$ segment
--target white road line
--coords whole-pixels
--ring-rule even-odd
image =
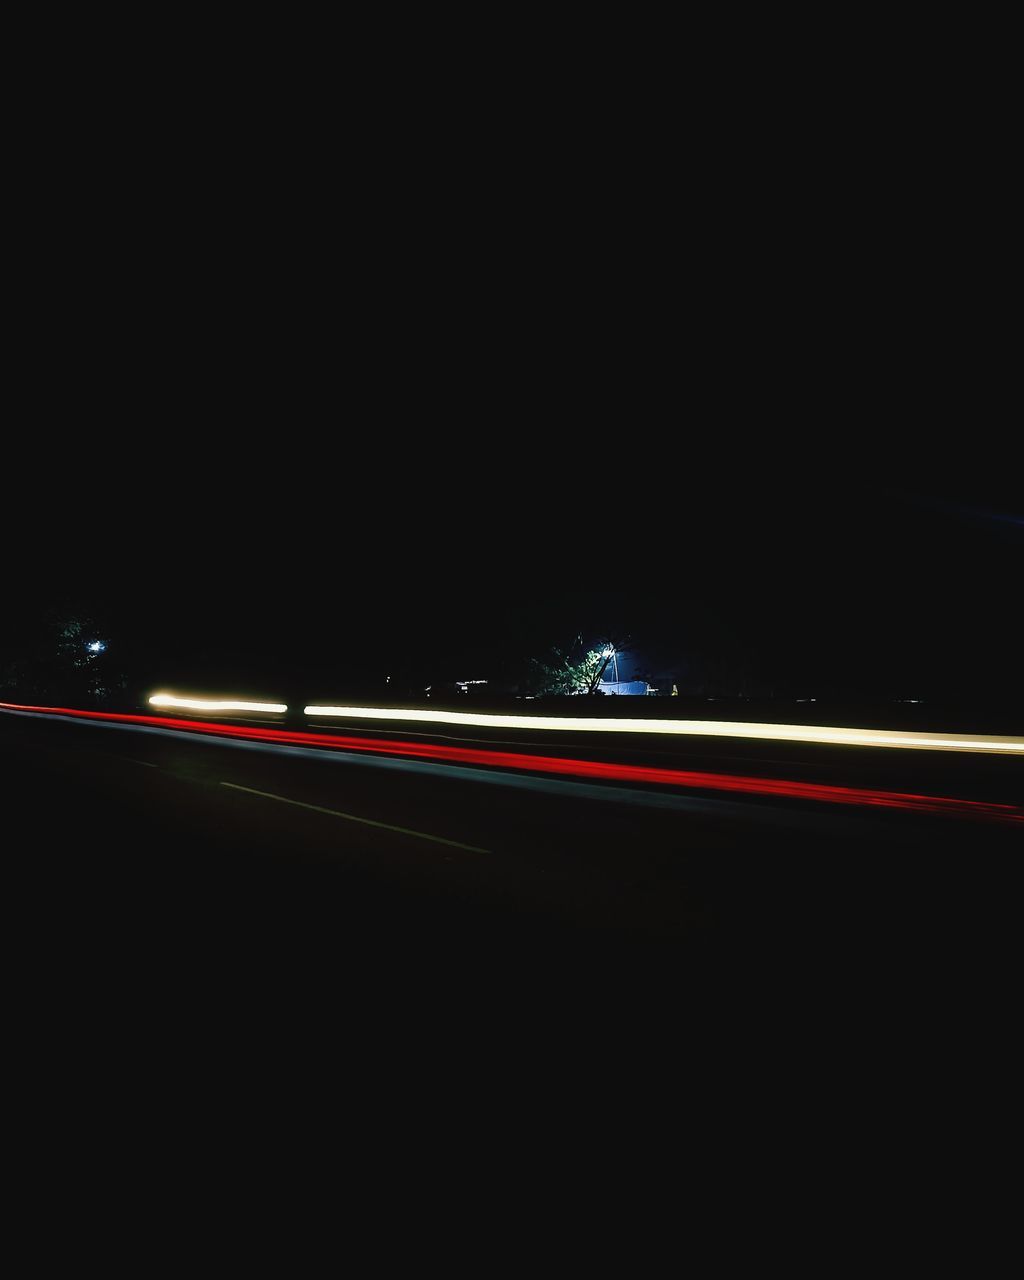
[[[337,817],[364,825],[383,829],[420,839],[473,852],[486,854],[492,851],[434,835],[381,822],[339,811],[298,801],[293,799],[222,781],[220,785],[236,790],[286,803],[309,810]]]
[[[122,762],[129,763],[133,763],[147,767],[158,768],[158,766],[149,762],[132,757],[126,757],[114,752],[108,752],[102,751],[98,753],[108,758]]]

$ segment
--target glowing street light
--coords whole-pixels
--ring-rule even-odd
[[[617,665],[617,651],[613,645],[608,645],[602,652],[601,656],[605,659],[612,659],[615,676],[615,682],[619,683],[619,677]]]
[[[88,642],[85,647],[91,654],[98,654],[104,651],[107,646],[102,640],[95,640],[94,641]]]

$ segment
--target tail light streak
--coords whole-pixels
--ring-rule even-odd
[[[864,806],[1010,822],[1024,822],[1024,809],[1014,805],[791,780],[663,768],[456,746],[425,742],[409,742],[213,723],[201,721],[0,703],[1,709],[82,719],[173,729],[217,737],[244,739],[271,744],[311,746],[324,750],[344,750],[557,775],[739,794],[781,797],[797,800]]]

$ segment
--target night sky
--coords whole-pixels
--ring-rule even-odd
[[[654,473],[600,465],[585,476],[538,477],[512,468],[506,484],[467,455],[404,467],[387,456],[323,468],[310,456],[308,491],[266,451],[231,480],[202,481],[172,472],[139,479],[125,495],[115,483],[108,502],[69,495],[60,518],[40,520],[41,537],[20,535],[20,554],[8,565],[4,651],[13,655],[30,642],[47,614],[93,613],[144,683],[225,690],[243,687],[276,696],[328,697],[392,677],[398,690],[445,679],[512,678],[524,659],[554,645],[595,644],[607,634],[633,644],[623,674],[675,675],[681,691],[985,699],[1020,698],[1016,576],[1024,543],[1024,523],[1009,486],[943,483],[916,490],[848,475],[844,484],[832,468],[746,472],[694,461]]]
[[[53,610],[95,612],[142,683],[233,686],[330,697],[333,688],[396,673],[411,687],[433,679],[498,678],[549,646],[631,637],[633,671],[678,677],[680,689],[999,699],[1022,696],[1017,625],[1024,501],[1009,455],[1008,338],[985,293],[997,228],[973,236],[966,212],[933,195],[953,158],[916,149],[913,170],[879,149],[816,148],[812,175],[797,148],[761,147],[751,121],[736,119],[688,150],[671,182],[659,139],[548,154],[438,153],[428,168],[388,170],[379,148],[352,160],[339,191],[294,146],[280,171],[272,142],[221,165],[211,152],[134,148],[130,178],[118,149],[91,151],[88,170],[64,169],[78,190],[124,193],[115,217],[102,202],[39,198],[32,219],[32,276],[8,356],[22,390],[3,451],[3,657],[31,649]]]

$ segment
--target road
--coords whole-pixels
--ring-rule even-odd
[[[711,993],[750,991],[782,978],[829,984],[859,974],[885,986],[887,974],[961,971],[996,974],[1014,949],[1022,824],[836,802],[569,776],[304,746],[237,741],[160,729],[2,714],[0,732],[7,856],[26,969],[48,989],[115,990],[133,1007],[171,999],[214,1008],[275,998],[324,1011],[386,1003],[407,1008],[452,1001],[465,1017],[514,998],[553,1011],[587,1004],[672,1009],[679,1018]],[[592,741],[566,733],[541,743],[477,732],[474,747],[746,777],[807,780],[827,787],[872,788],[1006,805],[1019,797],[1020,760],[830,748],[785,743]],[[386,742],[379,728],[343,731]],[[435,733],[417,740],[450,743],[455,735]],[[404,742],[415,729],[406,724],[390,731]]]

